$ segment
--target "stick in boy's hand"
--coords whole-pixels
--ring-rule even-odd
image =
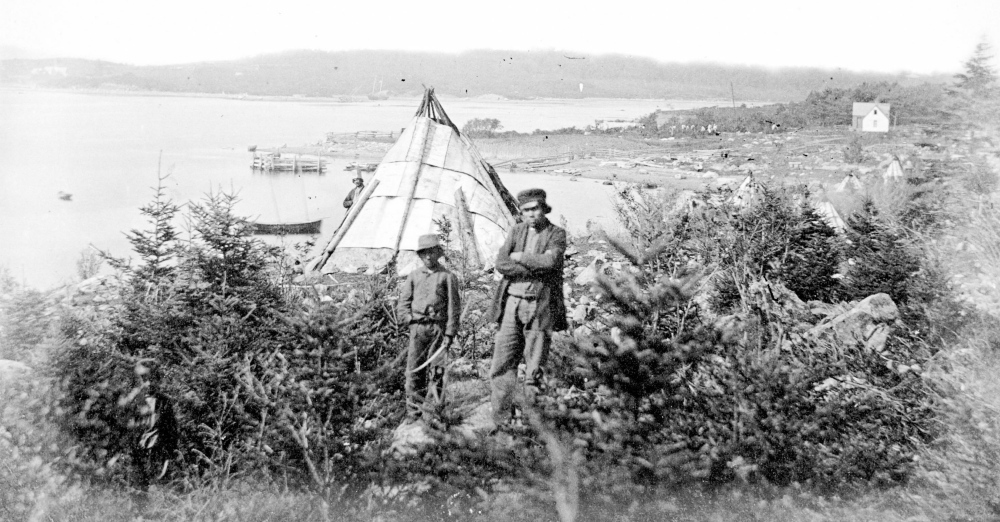
[[[440,401],[444,394],[443,383],[444,372],[440,359],[452,344],[460,322],[461,309],[457,278],[439,263],[444,252],[436,235],[430,234],[419,237],[416,253],[425,266],[412,270],[401,288],[400,298],[397,304],[397,314],[410,328],[410,342],[407,352],[406,386],[407,406],[407,418],[412,421],[428,409],[425,403]]]

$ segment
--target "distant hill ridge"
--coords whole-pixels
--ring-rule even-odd
[[[420,95],[423,84],[435,86],[438,93],[462,97],[497,96],[515,99],[541,97],[564,98],[725,99],[768,101],[798,101],[811,92],[829,87],[850,87],[864,82],[895,81],[905,85],[927,82],[939,83],[951,80],[947,75],[929,76],[805,68],[770,69],[761,67],[699,63],[665,63],[646,58],[618,55],[585,55],[552,51],[533,52],[480,50],[455,54],[394,51],[291,51],[238,60],[158,66],[138,66],[82,59],[0,60],[0,83],[52,87],[73,87],[208,93],[245,93],[250,95],[363,96],[371,92],[376,81],[392,95]]]

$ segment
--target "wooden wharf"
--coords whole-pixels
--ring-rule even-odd
[[[305,156],[297,154],[291,155],[283,155],[278,152],[260,152],[254,151],[251,167],[254,170],[260,170],[265,172],[284,171],[295,173],[306,173],[311,172],[321,174],[326,170],[326,160],[319,156]]]

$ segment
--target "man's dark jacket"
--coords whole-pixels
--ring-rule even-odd
[[[563,266],[567,240],[565,230],[554,225],[546,219],[544,225],[538,231],[539,235],[534,253],[523,252],[527,239],[529,225],[525,223],[517,223],[507,237],[497,256],[495,267],[503,276],[494,299],[491,315],[494,321],[501,322],[506,302],[507,290],[512,280],[530,280],[542,283],[538,297],[538,308],[539,327],[546,330],[561,331],[567,329],[566,311],[563,292]],[[510,254],[522,251],[522,256],[520,262],[511,261]]]

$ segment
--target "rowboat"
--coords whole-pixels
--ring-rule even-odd
[[[311,221],[313,222],[295,223],[268,224],[262,223],[253,223],[252,234],[257,235],[281,235],[304,234],[316,234],[320,233],[322,220]]]

